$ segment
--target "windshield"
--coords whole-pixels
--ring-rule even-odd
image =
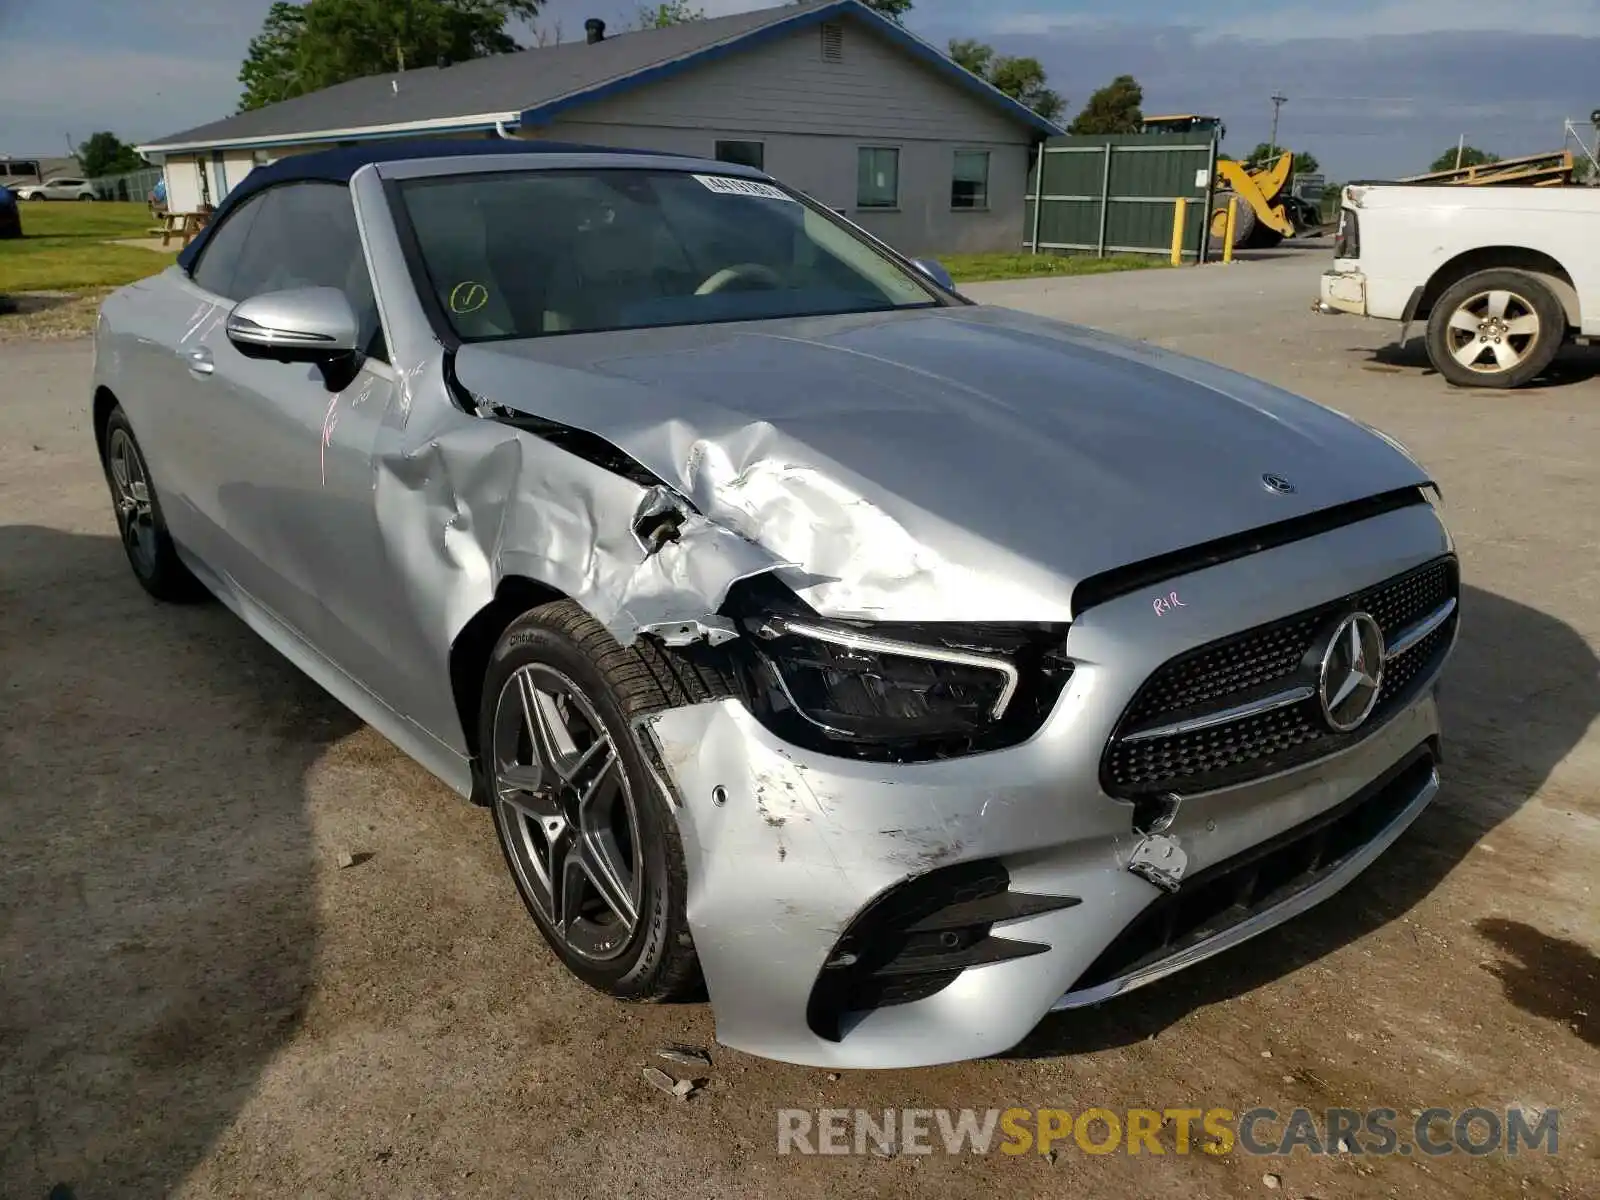
[[[400,196],[417,238],[424,277],[459,339],[475,341],[721,321],[875,311],[937,305],[937,292],[842,226],[771,183],[726,176],[654,170],[603,169],[580,171],[545,170],[419,178],[399,183]]]

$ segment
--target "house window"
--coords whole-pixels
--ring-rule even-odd
[[[892,209],[898,207],[898,183],[899,149],[886,147],[859,147],[858,152],[858,186],[857,207],[863,209]]]
[[[988,208],[988,184],[990,153],[986,151],[959,150],[955,152],[951,192],[951,209],[980,210]]]
[[[714,158],[718,161],[736,164],[764,170],[764,142],[757,141],[718,140],[715,144]]]
[[[821,59],[827,62],[843,62],[843,26],[837,23],[826,23],[821,26]]]

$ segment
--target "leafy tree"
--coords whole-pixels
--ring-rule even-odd
[[[81,170],[86,177],[92,179],[139,170],[148,166],[132,146],[123,142],[111,131],[101,131],[93,134],[78,147],[77,156]]]
[[[913,6],[913,0],[861,0],[867,7],[897,23],[901,22],[904,16]]]
[[[241,111],[262,107],[311,90],[302,83],[299,61],[301,43],[305,30],[306,10],[298,3],[276,0],[271,5],[260,32],[249,44],[246,58],[240,69],[239,79],[245,90],[240,103]]]
[[[704,19],[705,15],[703,10],[691,8],[686,0],[662,0],[653,6],[646,6],[639,9],[634,28],[639,30],[665,28]]]
[[[1046,73],[1037,59],[1030,57],[1016,57],[997,54],[992,46],[973,39],[952,39],[948,44],[949,57],[958,65],[985,80],[1002,92],[1030,108],[1047,120],[1056,120],[1064,109],[1065,101],[1060,95],[1046,86]]]
[[[1263,142],[1257,145],[1245,161],[1253,163],[1275,159],[1289,148],[1282,145],[1274,147],[1269,143]],[[1318,159],[1308,152],[1295,152],[1293,166],[1295,174],[1314,174],[1319,170],[1320,164]]]
[[[953,61],[971,73],[987,80],[989,76],[989,68],[995,57],[994,48],[973,38],[964,39],[951,39],[948,44],[948,54]]]
[[[1469,145],[1461,149],[1459,166],[1463,168],[1467,167],[1490,164],[1500,161],[1500,156]],[[1429,167],[1430,172],[1453,170],[1457,167],[1457,148],[1452,148],[1436,158]]]
[[[902,22],[904,16],[913,6],[913,0],[860,0],[864,5],[883,16],[898,23]],[[789,0],[794,4],[805,3],[809,0]]]
[[[1078,115],[1068,127],[1068,133],[1076,135],[1106,135],[1139,133],[1143,122],[1141,107],[1143,100],[1142,87],[1132,75],[1119,75],[1108,85],[1094,92]]]
[[[339,0],[277,0],[270,8],[260,33],[252,40],[238,78],[245,87],[240,109],[252,109],[366,75],[456,62],[520,49],[504,28],[511,19],[533,19],[541,0]]]

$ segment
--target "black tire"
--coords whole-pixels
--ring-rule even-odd
[[[77,198],[81,202],[92,202],[96,199],[94,195],[81,195]]]
[[[1427,327],[1426,344],[1430,362],[1447,381],[1458,386],[1512,389],[1526,385],[1545,371],[1566,339],[1567,325],[1564,307],[1549,287],[1537,276],[1515,269],[1491,269],[1467,276],[1446,290],[1433,304]],[[1516,359],[1501,363],[1501,345]],[[1532,332],[1512,332],[1529,327],[1528,317],[1534,318]],[[1476,362],[1463,361],[1476,348]],[[1493,309],[1503,303],[1505,309],[1497,316]]]
[[[1258,221],[1256,221],[1249,238],[1244,244],[1246,248],[1257,249],[1270,249],[1280,245],[1285,236],[1278,230]]]
[[[166,527],[159,502],[143,454],[121,405],[114,407],[107,421],[101,457],[122,544],[136,579],[151,596],[164,602],[191,603],[208,599],[208,593],[181,561]],[[132,479],[125,490],[118,473],[118,456],[125,452],[130,455],[146,497],[141,503],[132,493]]]
[[[29,200],[35,202],[43,202],[47,200],[47,198],[44,194],[36,192],[29,197]]]
[[[686,915],[687,869],[676,821],[634,735],[633,722],[643,714],[730,694],[731,680],[645,638],[625,648],[576,603],[559,600],[528,611],[511,623],[498,640],[485,674],[479,713],[479,743],[485,787],[501,848],[519,895],[548,943],[573,974],[592,987],[627,1001],[669,1001],[695,993],[703,986]],[[506,803],[496,720],[503,720],[502,697],[514,704],[519,670],[546,671],[573,685],[609,733],[637,821],[637,837],[630,840],[639,894],[634,928],[612,958],[600,962],[577,951],[541,907],[538,881],[530,881],[527,845],[516,846],[515,840],[532,838],[527,815]]]
[[[1239,198],[1236,212],[1233,247],[1236,251],[1249,245],[1251,237],[1258,223],[1254,210],[1243,198]],[[1214,246],[1219,250],[1225,245],[1227,211],[1229,202],[1236,194],[1230,191],[1218,191],[1214,197],[1213,235],[1212,240]]]

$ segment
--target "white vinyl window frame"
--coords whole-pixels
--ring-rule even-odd
[[[951,163],[951,182],[950,209],[954,212],[986,212],[990,210],[990,185],[993,157],[989,148],[961,147],[953,151]],[[982,160],[981,177],[974,178],[970,172],[964,176],[962,168],[964,158],[969,164],[974,160]],[[961,203],[962,195],[957,191],[961,184],[976,184],[971,203]]]
[[[857,183],[856,210],[868,212],[898,211],[900,207],[901,183],[901,147],[892,145],[868,144],[857,146]],[[887,172],[882,166],[886,161],[889,165]]]

